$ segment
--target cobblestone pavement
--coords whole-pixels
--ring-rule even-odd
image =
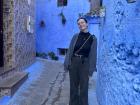
[[[26,82],[25,82],[11,99],[8,105],[68,105],[69,99],[69,75],[63,71],[63,65],[61,62],[45,60],[38,58],[37,60],[30,69],[31,69],[29,73],[29,77]],[[91,81],[90,86],[89,92],[91,93],[92,92],[94,94],[89,94],[89,100],[90,105],[94,105],[98,105],[94,101],[94,104],[90,100],[94,100],[92,99],[93,97],[96,102],[95,85],[92,83],[96,81]],[[32,77],[34,76],[33,80],[29,78],[33,78]]]

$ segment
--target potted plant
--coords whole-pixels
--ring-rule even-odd
[[[99,13],[100,17],[105,17],[105,7],[101,6],[99,10]]]
[[[49,52],[48,55],[50,59],[54,60],[58,60],[58,56],[56,56],[54,52]]]
[[[36,56],[39,57],[46,59],[48,58],[48,55],[45,53],[40,53],[36,52]]]
[[[61,18],[62,24],[65,25],[66,21],[66,17],[64,15],[62,11],[59,15]]]

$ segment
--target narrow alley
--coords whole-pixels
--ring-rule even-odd
[[[29,68],[25,71],[29,72],[29,76],[28,79],[20,88],[15,94],[12,98],[7,104],[8,105],[68,105],[69,99],[69,77],[68,73],[65,73],[63,69],[63,65],[61,62],[55,61],[51,61],[43,59],[37,58],[36,62]],[[89,86],[89,105],[97,105],[96,94],[95,90],[96,72],[91,80]],[[91,102],[94,101],[94,103]]]
[[[0,105],[69,105],[69,101],[70,99],[70,104],[75,105],[87,104],[92,105],[140,105],[140,0],[0,0]],[[88,82],[88,76],[90,77]],[[71,85],[71,91],[69,90]]]

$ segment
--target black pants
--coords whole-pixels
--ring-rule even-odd
[[[72,60],[72,64],[70,68],[69,74],[70,78],[70,98],[69,105],[88,105],[88,84],[89,78],[88,73],[89,75],[88,66],[87,58],[85,58],[73,57]]]

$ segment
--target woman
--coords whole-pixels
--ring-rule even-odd
[[[89,76],[92,76],[94,70],[95,72],[96,70],[96,57],[97,41],[95,36],[90,34],[88,31],[88,24],[86,19],[81,17],[77,21],[78,27],[79,25],[80,32],[74,35],[71,41],[67,54],[65,58],[64,65],[64,69],[65,71],[69,71],[70,81],[70,98],[69,105],[88,105],[88,88]]]

